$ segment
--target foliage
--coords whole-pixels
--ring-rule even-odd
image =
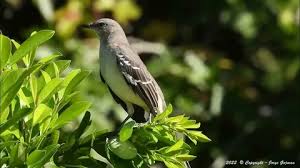
[[[94,33],[77,29],[79,24],[91,22],[103,17],[109,17],[121,22],[126,34],[140,39],[130,41],[132,45],[147,48],[148,52],[139,54],[162,89],[166,100],[174,106],[174,115],[184,113],[203,125],[203,129],[214,142],[204,145],[199,144],[192,147],[191,153],[198,157],[189,163],[194,167],[226,167],[226,160],[279,161],[284,160],[300,162],[299,153],[300,143],[299,130],[300,126],[299,117],[300,84],[299,5],[299,0],[226,0],[222,1],[212,0],[193,0],[189,1],[175,0],[154,1],[150,0],[68,0],[62,1],[40,0],[25,1],[19,0],[5,0],[0,2],[0,28],[3,33],[20,41],[24,40],[33,30],[42,29],[46,27],[54,29],[57,33],[50,43],[44,44],[41,49],[36,51],[38,60],[40,55],[48,55],[42,52],[59,48],[65,57],[72,60],[70,67],[86,69],[92,72],[78,87],[82,96],[94,105],[90,108],[92,121],[89,131],[114,129],[125,116],[124,112],[112,99],[106,87],[100,82],[98,58],[99,48],[99,41]],[[76,129],[80,124],[76,122],[66,128]],[[268,165],[256,166],[259,167],[273,167]],[[99,149],[104,149],[103,145],[99,145]],[[127,136],[122,135],[126,140]]]
[[[185,168],[185,162],[192,160],[197,157],[190,154],[189,155],[191,147],[183,141],[183,134],[196,144],[197,141],[204,142],[210,141],[202,132],[190,129],[196,129],[200,127],[200,123],[196,123],[196,120],[191,120],[183,115],[173,116],[175,117],[169,117],[172,111],[171,104],[166,110],[166,111],[156,116],[153,121],[145,124],[134,124],[134,121],[128,122],[121,129],[118,137],[108,139],[107,144],[107,155],[112,164],[116,167],[148,167],[154,163],[162,162],[169,168]],[[119,161],[121,157],[122,161]]]
[[[48,30],[43,30],[34,33],[21,45],[5,36],[0,35],[1,71],[0,81],[1,85],[0,144],[0,164],[12,167],[20,167],[24,166],[36,168],[46,165],[67,167],[72,166],[100,166],[107,165],[116,167],[148,167],[157,162],[162,162],[170,168],[185,167],[185,161],[190,161],[196,157],[189,154],[190,146],[176,135],[180,133],[186,136],[196,144],[198,140],[205,143],[211,140],[199,131],[191,130],[199,128],[200,124],[182,115],[174,117],[169,117],[172,111],[171,106],[164,112],[156,116],[153,121],[142,125],[137,124],[133,121],[126,123],[121,129],[118,136],[113,132],[100,131],[90,133],[86,132],[91,123],[90,113],[86,112],[77,129],[69,133],[64,132],[61,127],[77,118],[90,107],[91,103],[78,100],[77,93],[74,89],[89,73],[78,69],[73,69],[62,77],[62,73],[69,65],[71,61],[63,60],[54,60],[61,54],[52,54],[35,62],[35,52],[38,47],[53,36],[54,31]],[[100,150],[100,152],[106,151],[106,158],[96,152]],[[100,144],[106,144],[101,148],[96,147]],[[15,52],[11,46],[13,42]]]
[[[51,54],[35,62],[35,52],[38,47],[53,36],[54,31],[50,30],[44,30],[34,33],[24,42],[21,45],[15,41],[1,34],[0,39],[1,73],[0,74],[1,93],[0,120],[0,165],[9,165],[12,167],[21,167],[26,165],[29,167],[42,167],[45,163],[49,162],[56,152],[65,145],[58,142],[62,134],[58,130],[65,124],[77,118],[81,113],[86,111],[92,105],[88,102],[79,100],[76,96],[78,93],[74,91],[75,86],[88,75],[88,72],[77,69],[72,70],[63,78],[61,74],[68,67],[71,61],[65,60],[54,60],[61,54]]]

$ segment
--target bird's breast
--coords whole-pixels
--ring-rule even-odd
[[[138,95],[134,93],[130,86],[128,85],[120,71],[118,66],[117,63],[116,57],[113,53],[108,50],[104,49],[101,49],[100,54],[100,72],[102,75],[106,83],[115,94],[124,101],[126,101],[146,108],[146,106],[144,102]]]

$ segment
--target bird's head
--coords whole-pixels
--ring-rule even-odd
[[[107,18],[102,18],[92,23],[84,25],[81,26],[84,28],[88,28],[93,30],[102,38],[106,38],[111,35],[115,33],[124,33],[124,32],[121,26],[114,20]]]

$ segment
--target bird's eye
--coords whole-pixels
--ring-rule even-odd
[[[105,23],[101,22],[97,24],[101,27],[102,27],[106,25]]]

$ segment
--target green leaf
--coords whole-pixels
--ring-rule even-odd
[[[51,80],[51,79],[50,75],[46,72],[42,70],[41,71],[41,72],[46,84],[50,82]]]
[[[173,111],[172,106],[173,105],[169,104],[165,111],[163,113],[159,114],[155,117],[153,121],[156,122],[157,121],[162,120],[168,117],[172,112]]]
[[[46,105],[44,104],[39,104],[35,110],[33,114],[33,119],[32,126],[34,126],[39,123],[42,123],[45,118],[49,116],[51,116],[52,111],[53,110]]]
[[[3,110],[1,108],[0,117],[0,125],[6,121],[9,114],[9,109],[7,108]]]
[[[17,92],[19,93],[17,93],[21,103],[22,104],[27,105],[25,106],[30,107],[30,106],[31,101],[32,103],[31,98],[30,96],[26,96],[24,92],[25,90],[26,92],[26,88],[24,87],[22,88]]]
[[[184,142],[181,138],[180,140],[175,143],[175,144],[168,148],[167,149],[165,152],[168,153],[179,150],[181,150],[184,143]]]
[[[19,145],[20,145],[18,142],[17,144],[13,146],[10,152],[10,155],[9,164],[15,166],[20,164],[20,160],[18,156]]]
[[[48,146],[42,150],[36,150],[34,151],[28,156],[26,164],[27,164],[28,168],[39,168],[44,166],[56,152],[60,145],[56,144],[55,144]]]
[[[108,165],[108,167],[113,167],[113,165],[104,157],[99,154],[93,149],[91,147],[90,153],[90,157],[91,157]]]
[[[21,87],[25,78],[31,73],[36,70],[41,68],[43,66],[38,64],[36,65],[35,65],[23,72],[22,74],[14,84],[8,90],[7,95],[1,96],[1,106],[2,110],[3,110],[8,107],[8,106],[14,98]],[[5,92],[4,93],[5,95]]]
[[[179,164],[175,164],[171,162],[167,161],[163,161],[165,165],[169,168],[184,168]]]
[[[198,141],[203,142],[207,142],[212,141],[205,135],[201,133],[203,132],[199,131],[189,130],[188,132],[187,130],[187,135],[189,138],[196,139]]]
[[[8,60],[11,53],[12,46],[11,45],[11,40],[7,37],[1,34],[0,35],[0,70],[5,66]]]
[[[59,87],[63,80],[61,79],[55,78],[57,79],[52,79],[50,82],[45,85],[45,86],[40,92],[38,96],[38,103],[41,103],[48,100],[48,98],[52,96],[59,88]]]
[[[88,135],[84,135],[80,137],[79,142],[80,146],[81,145],[90,141],[93,139],[94,139],[99,136],[104,135],[104,134],[109,132],[109,131],[108,129],[104,129],[104,130],[97,131],[92,133]]]
[[[54,68],[55,77],[58,78],[59,77],[60,71],[58,67],[55,62],[52,62],[52,64]]]
[[[58,144],[60,135],[60,130],[54,130],[51,134],[51,144]]]
[[[43,43],[48,40],[53,36],[55,32],[51,30],[41,30],[30,37],[24,42],[21,45],[16,51],[13,55],[10,60],[10,63],[13,64],[15,63],[24,57],[31,51],[35,48],[42,44]]]
[[[8,129],[7,129],[0,134],[2,137],[9,135],[10,137],[12,135],[16,137],[16,138],[20,140],[21,136],[21,133],[18,128],[15,128],[15,126],[12,126]],[[0,148],[1,150],[1,146],[0,144]]]
[[[26,69],[19,69],[15,70],[7,71],[1,74],[0,79],[0,92],[1,98],[3,98],[16,83],[20,77],[21,77],[25,70]]]
[[[77,69],[73,70],[65,77],[62,85],[65,87],[67,87],[73,78],[77,76],[81,71],[80,69]]]
[[[83,71],[81,72],[74,77],[72,79],[68,84],[68,86],[66,87],[64,95],[70,94],[77,85],[85,78],[89,75],[89,72],[87,71]]]
[[[31,153],[30,154],[27,159],[27,163],[28,167],[34,167],[33,165],[40,161],[46,153],[46,151],[44,150],[36,150]]]
[[[177,157],[176,158],[182,161],[190,161],[196,158],[196,156],[187,154],[180,154],[175,156]]]
[[[168,122],[170,122],[177,123],[183,120],[184,119],[184,115],[177,115],[179,116],[170,117],[165,120]]]
[[[64,111],[62,113],[57,120],[55,124],[54,128],[59,128],[65,124],[77,118],[81,113],[86,111],[91,105],[91,103],[83,101],[79,102],[77,102],[73,104]]]
[[[24,108],[20,110],[16,113],[8,120],[4,123],[5,124],[0,125],[0,134],[11,126],[15,124],[24,117],[30,113],[31,109],[29,108]]]
[[[13,39],[11,40],[17,50],[20,46],[20,44],[14,40]]]
[[[64,70],[69,66],[71,61],[69,60],[59,60],[55,61],[48,65],[46,69],[45,70],[50,76],[52,78],[57,77],[55,76],[59,74],[56,73],[60,73]],[[58,71],[60,72],[57,72]]]
[[[196,123],[196,121],[194,120],[189,120],[181,124],[182,127],[186,129],[195,129],[200,128],[200,123]]]
[[[108,146],[109,148],[114,154],[123,159],[125,159],[127,160],[135,158],[137,155],[137,150],[131,142],[127,141],[123,142],[118,140],[118,138],[114,138],[108,141]]]
[[[65,106],[75,97],[79,95],[79,91],[74,91],[74,92],[64,97],[65,98],[61,100],[58,110],[59,111]]]
[[[33,73],[31,76],[30,74],[30,86],[32,97],[35,104],[37,100],[38,85],[38,83],[37,79]]]
[[[133,128],[135,124],[135,121],[131,121],[126,123],[125,124],[121,129],[119,133],[120,142],[121,141],[123,142],[127,140],[131,137],[133,130]]]
[[[36,47],[34,48],[33,48],[27,56],[28,64],[31,65],[32,65],[36,54],[36,51],[37,47]],[[32,36],[38,32],[35,31],[31,33],[31,37]]]
[[[55,53],[53,54],[52,54],[43,58],[38,61],[38,63],[44,63],[44,64],[48,63],[54,59],[63,55],[60,53]]]

